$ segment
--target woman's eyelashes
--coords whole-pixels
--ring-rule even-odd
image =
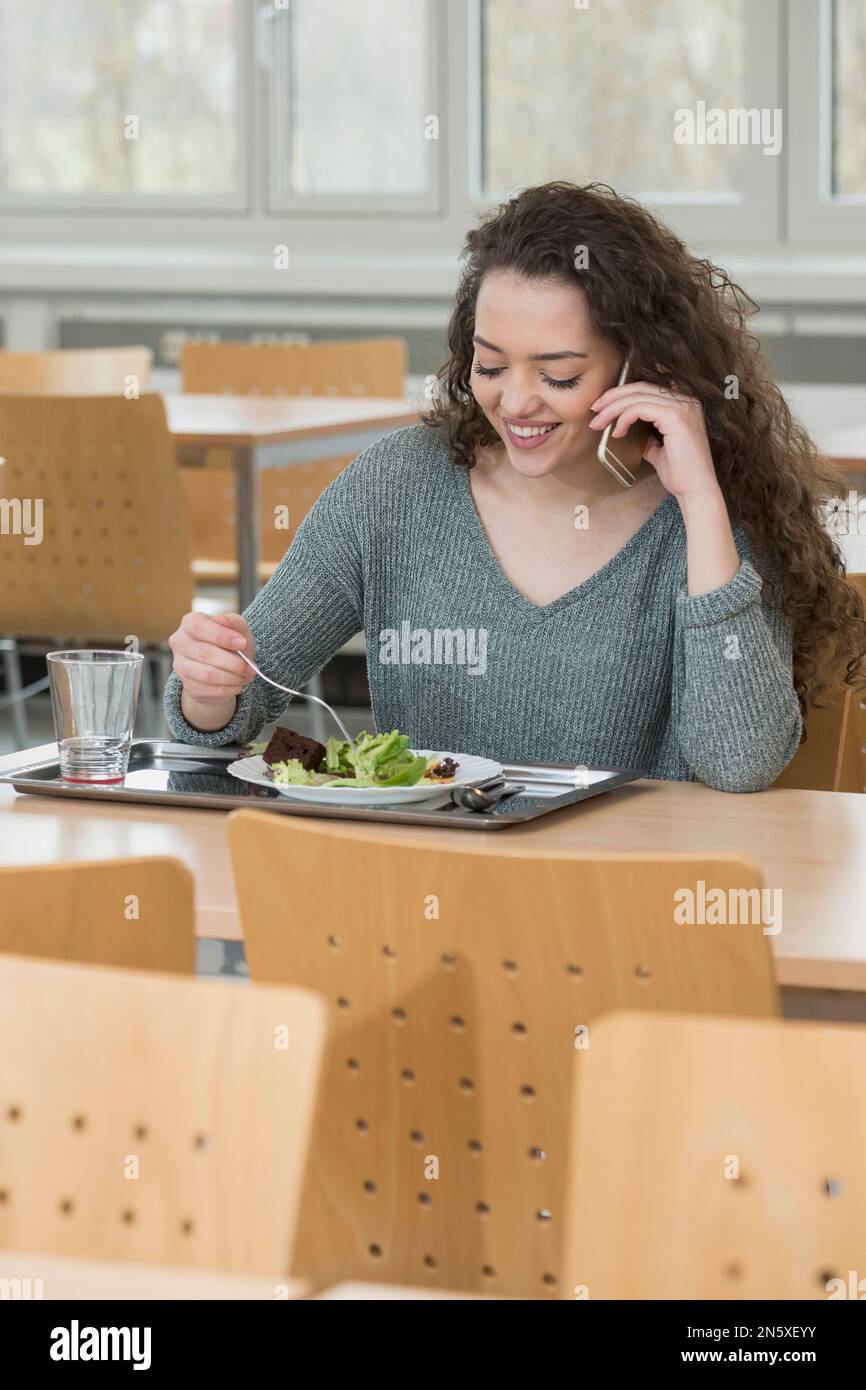
[[[545,384],[557,389],[570,389],[581,381],[581,376],[577,376],[563,380],[551,378],[544,373],[540,373],[542,380]],[[484,377],[497,377],[504,371],[504,367],[488,368],[476,363],[473,368],[474,373]]]

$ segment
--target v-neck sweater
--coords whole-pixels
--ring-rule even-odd
[[[730,580],[709,593],[688,596],[685,524],[676,498],[669,494],[619,550],[581,584],[547,604],[535,605],[510,582],[498,564],[474,502],[467,469],[456,463],[437,428],[420,424],[394,431],[363,451],[326,489],[302,523],[278,568],[244,613],[255,640],[258,666],[272,678],[297,689],[304,686],[353,634],[364,631],[375,728],[406,732],[413,747],[480,755],[508,762],[556,762],[582,767],[638,769],[651,778],[693,781],[736,793],[769,787],[796,753],[802,718],[792,679],[790,628],[784,616],[766,601],[744,529],[732,526],[741,566]],[[218,746],[252,740],[287,708],[286,697],[256,677],[241,693],[231,722],[211,734],[192,728],[180,711],[181,681],[173,674],[166,689],[166,714],[174,735],[187,743]]]

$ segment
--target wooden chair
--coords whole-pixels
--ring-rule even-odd
[[[0,396],[0,430],[6,462],[3,472],[7,496],[42,500],[43,524],[42,543],[28,545],[23,535],[5,537],[0,556],[0,584],[3,590],[4,626],[11,632],[27,636],[122,640],[131,633],[141,641],[162,641],[192,604],[193,588],[183,494],[162,398],[151,394],[132,401],[119,397],[24,396]]]
[[[808,711],[806,723],[807,739],[773,785],[777,788],[858,792],[866,792],[866,702],[864,689],[844,686],[839,697],[825,707]],[[866,574],[850,574],[847,579],[859,589],[866,605]]]
[[[866,1230],[866,1030],[797,1023],[622,1014],[601,1020],[593,1031],[592,1047],[574,1062],[579,1085],[571,1122],[564,1297],[599,1299],[717,1299],[826,1300],[829,1296],[862,1297],[846,1291],[852,1270],[863,1279]]]
[[[303,1282],[274,1276],[249,1275],[166,1267],[161,1265],[77,1258],[52,1254],[0,1250],[0,1282],[5,1280],[6,1298],[28,1300],[83,1301],[192,1301],[215,1300],[224,1302],[285,1300],[305,1297],[311,1292]],[[317,1297],[343,1297],[343,1291]]]
[[[848,697],[848,716],[843,732],[842,772],[840,776],[838,790],[853,792],[866,792],[866,691],[860,690],[850,691]]]
[[[400,397],[405,396],[406,348],[405,340],[381,338],[299,344],[270,344],[185,342],[181,355],[182,387],[185,392],[304,396],[367,396]],[[198,467],[183,469],[193,541],[194,573],[203,585],[237,582],[234,480],[230,457],[226,450],[207,450],[205,471]],[[268,579],[288,547],[298,525],[327,486],[355,455],[262,470],[260,503],[262,552],[259,572],[262,583]],[[290,532],[274,530],[274,507],[289,506]]]
[[[0,952],[101,965],[190,974],[195,972],[193,881],[190,872],[177,860],[165,858],[129,858],[100,862],[76,862],[0,869]]]
[[[189,340],[183,344],[181,356],[182,388],[185,392],[299,396],[359,396],[388,397],[402,395],[406,372],[406,343],[400,338],[374,338],[368,339],[325,341],[301,344],[254,344],[238,342],[212,342]]]
[[[305,992],[183,980],[178,977],[0,957],[0,1191],[0,1249],[273,1276],[288,1271],[326,1028],[324,1003]]]
[[[194,576],[203,583],[233,583],[237,581],[235,480],[232,471],[221,468],[183,467],[181,473],[189,519]],[[263,470],[261,481],[261,559],[259,565],[259,578],[263,584],[270,578],[292,541],[299,525],[324,489],[355,456],[350,453],[337,458],[294,464],[287,468]],[[289,521],[288,529],[277,529],[274,522],[277,507],[286,508]]]
[[[153,356],[151,350],[145,347],[121,347],[104,349],[65,350],[23,353],[0,350],[0,393],[20,395],[27,393],[43,394],[102,395],[117,394],[123,396],[132,381],[138,394],[147,388]]]
[[[22,700],[48,683],[21,689],[17,638],[58,640],[71,647],[77,643],[121,643],[133,635],[159,672],[151,672],[155,686],[167,677],[166,637],[193,605],[194,588],[183,492],[163,401],[157,394],[129,400],[119,396],[0,396],[0,435],[4,457],[3,482],[7,498],[20,500],[23,533],[6,535],[0,548],[0,584],[3,628],[11,641],[2,642],[13,708],[19,711],[19,742],[26,739]],[[25,529],[32,532],[40,508],[42,541],[29,544]]]
[[[574,1031],[614,1007],[773,1015],[778,1007],[769,942],[759,926],[677,925],[673,893],[702,879],[715,888],[749,890],[760,887],[759,871],[745,858],[616,854],[557,857],[536,854],[531,839],[510,838],[508,845],[443,845],[440,831],[422,837],[392,825],[386,838],[374,827],[242,812],[230,816],[229,835],[251,978],[298,984],[326,995],[333,1025],[296,1272],[320,1285],[358,1279],[532,1297],[555,1296],[560,1286],[566,1139],[572,1056],[584,1037]]]

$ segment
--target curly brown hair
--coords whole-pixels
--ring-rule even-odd
[[[717,266],[690,253],[684,243],[643,205],[598,182],[585,186],[556,181],[526,189],[494,209],[466,236],[460,282],[448,331],[449,357],[437,374],[432,407],[423,415],[424,423],[440,431],[457,463],[472,468],[476,449],[501,442],[470,390],[475,308],[482,280],[493,269],[578,286],[584,293],[590,318],[598,334],[632,357],[632,376],[700,400],[716,472],[732,521],[742,524],[751,542],[754,560],[772,599],[790,621],[793,641],[793,679],[802,712],[864,679],[860,670],[866,647],[863,599],[847,578],[843,558],[826,525],[826,500],[844,494],[847,481],[818,451],[803,426],[796,421],[770,372],[758,340],[746,327],[758,305]],[[576,269],[576,248],[587,247],[586,269]],[[738,382],[736,399],[724,394],[732,377]]]

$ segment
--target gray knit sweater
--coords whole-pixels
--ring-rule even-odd
[[[299,528],[292,547],[244,614],[255,637],[259,667],[283,684],[301,688],[353,634],[366,633],[369,682],[376,730],[401,729],[415,747],[476,754],[511,761],[548,761],[595,767],[639,768],[652,778],[701,781],[718,789],[740,792],[761,790],[773,782],[797,750],[802,722],[792,681],[790,632],[786,621],[762,600],[762,586],[742,527],[733,529],[741,563],[735,577],[710,593],[688,597],[685,526],[677,500],[670,494],[617,553],[583,584],[541,607],[522,596],[500,570],[476,511],[466,470],[456,465],[437,430],[420,424],[395,431],[365,450],[331,483]],[[188,743],[219,745],[249,741],[285,710],[286,698],[257,678],[241,694],[233,721],[210,735],[190,727],[180,711],[181,682],[172,675],[166,690],[166,714],[174,736]]]

